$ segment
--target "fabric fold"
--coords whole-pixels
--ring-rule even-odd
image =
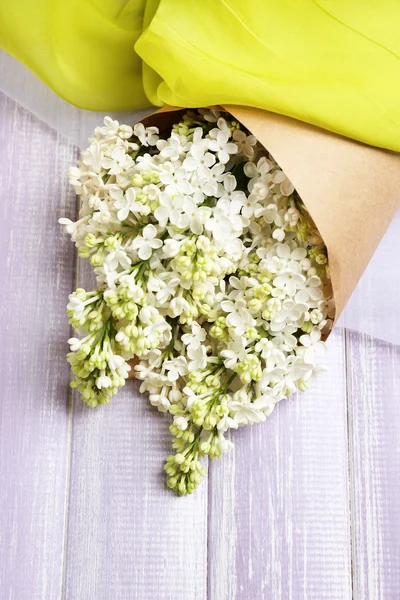
[[[238,0],[83,0],[37,0],[33,3],[22,0],[15,0],[11,3],[0,3],[0,46],[25,64],[59,95],[73,104],[91,110],[125,110],[164,103],[189,107],[226,103],[254,107],[285,115],[375,146],[400,151],[400,46],[397,25],[400,21],[400,4],[395,0],[355,0],[349,3],[344,0],[253,0],[249,3]]]
[[[253,1],[225,0],[219,2],[188,0],[161,0],[153,19],[135,45],[135,49],[145,62],[161,76],[162,82],[150,94],[166,104],[191,107],[227,103],[255,107],[292,117],[371,145],[400,151],[400,65],[398,55],[399,42],[392,23],[400,23],[400,4],[391,0],[384,3],[361,0],[349,3],[306,0]]]
[[[142,61],[134,50],[134,45],[142,31],[145,0],[121,0],[113,2],[104,0],[93,2],[86,0],[36,0],[32,2],[14,0],[10,2],[0,2],[0,46],[27,66],[62,98],[81,108],[100,111],[125,110],[143,107],[149,104],[142,84]]]

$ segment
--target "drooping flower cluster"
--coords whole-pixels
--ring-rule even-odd
[[[106,117],[104,127],[97,127],[77,166],[70,169],[70,180],[82,202],[78,222],[60,219],[75,242],[81,257],[89,258],[97,276],[98,290],[88,292],[79,288],[70,296],[68,315],[80,338],[71,338],[69,360],[75,376],[73,383],[89,406],[105,403],[123,386],[130,370],[128,361],[137,356],[136,377],[142,380],[141,391],[148,391],[151,404],[174,417],[170,428],[176,453],[168,457],[165,468],[169,486],[180,494],[191,493],[205,475],[200,456],[218,457],[232,446],[225,433],[231,428],[263,421],[278,401],[308,387],[319,369],[324,347],[321,337],[331,326],[328,263],[326,249],[310,217],[289,180],[269,154],[245,128],[227,113],[203,109],[178,113],[177,122],[166,132],[138,123],[133,129]]]

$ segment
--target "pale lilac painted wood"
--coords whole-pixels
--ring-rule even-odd
[[[68,140],[79,147],[83,147],[87,144],[87,140],[97,125],[101,124],[106,113],[121,122],[136,122],[154,110],[147,108],[134,111],[112,112],[103,113],[80,109],[70,104],[57,95],[20,62],[0,49],[0,90],[26,108],[34,115],[63,135]]]
[[[206,596],[207,560],[207,482],[192,496],[180,499],[166,489],[163,467],[166,456],[171,453],[169,427],[170,419],[150,406],[146,397],[138,393],[138,382],[128,382],[123,390],[108,406],[92,409],[84,408],[79,397],[74,398],[70,499],[68,519],[68,547],[66,567],[66,598],[92,600],[203,600]],[[79,278],[79,285],[90,284],[87,267]]]
[[[353,544],[353,587],[355,600],[373,599],[396,600],[400,597],[400,510],[399,506],[400,490],[400,348],[373,339],[368,336],[347,332],[349,419],[349,433],[351,456],[351,497]]]
[[[351,552],[348,480],[346,402],[343,334],[339,330],[332,335],[327,363],[328,369],[307,393],[279,404],[266,422],[234,433],[235,450],[218,463],[212,463],[209,490],[209,600],[271,600],[349,600],[351,596]]]
[[[68,236],[62,236],[56,222],[59,215],[74,215],[75,200],[65,178],[67,166],[74,161],[76,150],[8,98],[0,95],[0,224],[0,376],[0,597],[10,600],[109,600],[180,600],[226,600],[268,599],[347,600],[353,596],[356,600],[397,600],[400,596],[399,476],[400,450],[400,349],[352,333],[347,335],[347,351],[339,330],[332,339],[327,372],[308,393],[281,404],[265,424],[234,433],[235,452],[212,466],[208,482],[192,498],[178,499],[163,488],[162,463],[169,450],[168,420],[149,407],[132,382],[110,406],[95,410],[85,409],[75,397],[72,441],[68,391],[69,369],[64,359],[68,329],[64,306],[73,285],[74,255]],[[344,363],[346,352],[348,408],[346,412]],[[73,447],[69,473],[70,440]]]
[[[73,216],[75,209],[75,199],[65,184],[65,168],[75,157],[75,149],[61,139],[51,130],[4,95],[0,94],[0,334],[0,598],[10,600],[57,600],[61,594],[65,532],[64,528],[68,466],[68,430],[69,424],[68,391],[69,371],[64,359],[69,328],[65,316],[65,300],[72,286],[74,254],[69,241],[60,235],[57,219],[63,213]]]

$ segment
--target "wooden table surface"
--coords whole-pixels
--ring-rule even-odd
[[[400,598],[400,348],[348,331],[336,330],[329,341],[328,370],[308,393],[281,403],[266,422],[234,433],[235,449],[230,455],[209,465],[208,478],[192,497],[178,498],[164,488],[163,462],[169,448],[168,418],[151,408],[132,382],[108,406],[90,410],[69,393],[69,368],[65,360],[69,330],[64,307],[77,279],[83,285],[87,277],[78,267],[73,245],[57,223],[59,216],[75,217],[76,200],[66,178],[67,167],[76,160],[78,149],[4,95],[0,95],[0,317],[0,600],[326,600],[396,600]]]

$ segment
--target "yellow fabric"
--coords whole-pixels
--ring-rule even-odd
[[[142,31],[144,11],[146,0],[0,0],[0,46],[26,65],[59,95],[71,103],[83,108],[102,111],[121,110],[143,107],[149,104],[142,85],[142,62],[134,50],[134,44]]]
[[[193,107],[220,103],[250,105],[290,116],[374,145],[400,151],[400,0],[162,0],[149,26],[134,46],[145,62],[162,77],[157,90],[159,100],[173,105]]]
[[[0,0],[0,45],[27,65],[60,95],[71,102],[85,108],[107,110],[135,108],[152,103],[194,107],[220,103],[251,105],[288,115],[371,144],[400,151],[400,1],[393,0],[147,0]]]

